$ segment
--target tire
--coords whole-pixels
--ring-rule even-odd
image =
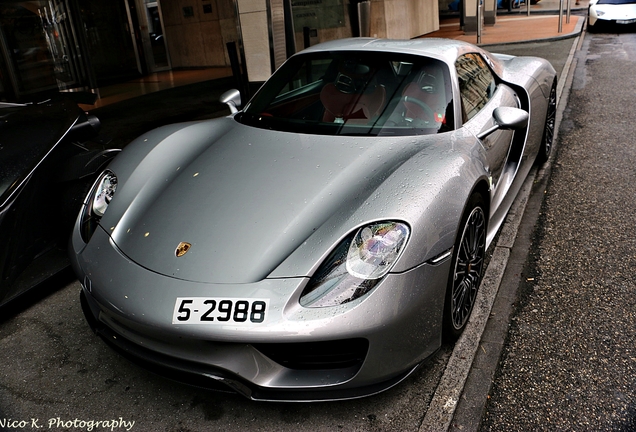
[[[445,301],[443,324],[443,336],[446,341],[456,341],[464,330],[474,306],[478,290],[483,276],[487,230],[486,213],[484,201],[480,194],[474,194],[469,201],[459,227],[452,255],[452,261]]]
[[[552,85],[548,101],[548,106],[546,112],[546,116],[543,134],[536,160],[539,165],[544,164],[549,158],[552,152],[556,121],[557,99],[557,79],[555,78]]]

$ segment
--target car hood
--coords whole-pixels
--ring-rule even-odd
[[[241,125],[229,119],[185,125],[173,132],[154,132],[159,138],[151,135],[139,138],[116,159],[111,167],[119,177],[120,184],[113,200],[101,223],[122,253],[143,267],[162,274],[186,280],[211,283],[250,283],[264,279],[310,236],[329,222],[342,237],[348,233],[333,219],[344,220],[365,205],[379,185],[408,158],[434,141],[434,137],[375,138],[367,137],[329,137],[276,132]],[[192,245],[183,257],[176,257],[176,249],[182,241]],[[317,247],[330,248],[332,244],[322,244],[314,238]],[[287,278],[307,274],[285,274]]]

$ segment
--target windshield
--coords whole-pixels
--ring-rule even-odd
[[[454,128],[452,94],[448,69],[444,62],[424,57],[390,53],[337,51],[306,54],[292,57],[268,80],[236,119],[242,123],[262,128],[300,133],[334,135],[410,135],[433,134],[450,130]]]
[[[603,4],[622,5],[632,4],[636,3],[636,0],[600,0],[596,3],[599,4]]]

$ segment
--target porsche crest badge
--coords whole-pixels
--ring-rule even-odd
[[[177,257],[181,257],[185,255],[188,251],[192,245],[190,243],[184,242],[180,242],[175,251],[176,258]]]

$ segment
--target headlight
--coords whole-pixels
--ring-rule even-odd
[[[599,17],[604,15],[605,13],[604,11],[600,10],[596,10],[596,15],[599,16]]]
[[[314,275],[300,297],[300,304],[305,307],[323,307],[340,305],[357,299],[368,293],[391,269],[401,254],[403,250],[410,233],[409,227],[405,224],[400,222],[387,221],[374,223],[361,228],[341,242],[327,258]]]
[[[117,176],[112,172],[106,169],[98,178],[87,197],[82,210],[80,225],[80,233],[84,242],[88,243],[98,224],[102,217],[105,213],[113,197],[117,187]]]

